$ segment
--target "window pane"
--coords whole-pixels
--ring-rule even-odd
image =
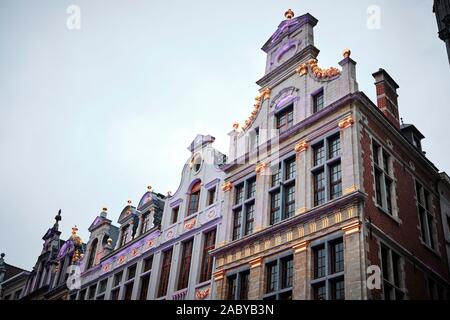
[[[331,272],[334,273],[343,272],[344,270],[344,252],[343,241],[341,240],[338,242],[333,243],[330,245],[331,261]]]
[[[282,220],[281,219],[280,200],[280,193],[278,192],[276,192],[271,194],[271,224],[279,223],[278,222]]]
[[[286,165],[286,175],[285,173],[286,180],[292,179],[295,178],[296,170],[296,164],[295,160],[291,160],[287,162],[286,161],[285,167]]]
[[[344,300],[345,298],[345,289],[344,280],[342,279],[340,280],[331,282],[331,298],[334,300]]]
[[[181,260],[179,276],[178,283],[178,290],[184,289],[188,286],[188,282],[189,278],[191,262],[192,255],[193,239],[190,240],[186,242],[183,242],[182,247],[183,245]]]
[[[253,232],[254,214],[254,204],[251,204],[246,206],[246,212],[245,231],[245,235],[251,234]]]
[[[247,271],[239,274],[239,281],[240,289],[239,296],[239,300],[246,300],[248,299],[249,279],[250,274],[249,271]]]
[[[390,178],[385,177],[385,185],[386,197],[387,209],[388,213],[392,214],[392,200],[391,196],[392,190],[392,182],[388,179]]]
[[[314,147],[313,150],[313,157],[314,167],[323,163],[325,158],[325,149],[323,143],[321,143],[321,144]]]
[[[240,185],[236,187],[235,200],[235,204],[237,204],[241,203],[243,199],[243,195],[244,189],[243,185]]]
[[[163,255],[161,273],[159,286],[158,291],[158,297],[166,296],[167,292],[168,284],[170,272],[172,256],[172,249],[169,250],[164,252]]]
[[[313,294],[314,300],[326,300],[326,288],[325,283],[323,283],[319,285],[315,285],[313,288]]]
[[[320,278],[325,276],[326,262],[326,253],[325,248],[323,245],[314,249],[314,277],[315,279]]]
[[[235,240],[241,237],[241,227],[242,213],[242,209],[239,209],[234,212],[233,221],[233,240]]]
[[[324,97],[323,92],[321,92],[317,94],[313,97],[313,111],[316,112],[317,112],[323,109],[324,107]]]
[[[340,197],[342,194],[342,188],[341,169],[341,165],[340,163],[330,167],[330,198],[333,199]]]
[[[139,300],[146,300],[147,298],[148,288],[149,286],[150,274],[147,274],[147,275],[141,278],[141,286],[139,296]]]
[[[288,218],[293,216],[295,212],[295,186],[290,186],[286,188],[285,193],[285,207],[284,218]]]
[[[281,260],[282,271],[281,288],[283,289],[287,288],[292,287],[293,273],[293,258],[291,255],[291,257]]]
[[[278,167],[273,169],[273,173],[271,179],[272,177],[271,186],[273,187],[279,185],[281,179],[280,168]]]
[[[136,265],[133,266],[128,269],[127,281],[128,280],[133,279],[135,277],[136,271]]]
[[[248,184],[247,189],[248,187],[247,195],[247,199],[253,198],[255,196],[256,190],[256,180],[253,179],[249,181],[248,180]]]
[[[179,207],[176,207],[172,209],[172,213],[171,222],[173,224],[177,222],[178,220]]]
[[[228,290],[227,299],[230,300],[235,300],[237,299],[236,295],[237,285],[237,277],[235,274],[234,276],[228,277]]]
[[[321,171],[314,174],[314,205],[316,206],[325,203],[325,180],[324,173],[325,172]]]
[[[195,213],[198,211],[200,192],[200,190],[197,191],[192,193],[191,193],[189,198],[188,215],[190,215]]]
[[[340,155],[340,140],[339,136],[337,136],[330,139],[329,140],[329,158],[331,159],[335,157]]]
[[[375,168],[374,172],[375,174],[375,178],[376,196],[377,205],[382,206],[382,202],[381,185],[381,172],[379,169]]]
[[[375,164],[379,165],[379,152],[380,148],[374,141],[372,146],[373,152],[373,160]]]
[[[268,293],[276,291],[278,287],[278,266],[276,262],[275,263],[269,264],[267,266],[266,285],[267,283],[266,289],[266,293]]]
[[[203,248],[202,265],[200,278],[200,282],[203,282],[208,280],[211,278],[213,262],[213,258],[209,253],[209,251],[213,250],[215,247],[216,229],[215,229],[205,234],[204,244]]]
[[[144,260],[143,267],[143,272],[144,272],[148,271],[152,269],[153,259],[153,255],[149,257]]]

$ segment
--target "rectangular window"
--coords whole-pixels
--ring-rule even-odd
[[[216,229],[213,230],[208,232],[204,234],[203,252],[202,257],[202,261],[200,277],[200,282],[204,282],[209,280],[211,279],[213,263],[213,257],[208,253],[215,248],[216,234]]]
[[[279,131],[279,133],[285,132],[286,131],[293,126],[293,106],[291,105],[292,106],[288,107],[284,110],[278,114],[276,116],[276,127]]]
[[[266,289],[265,293],[264,300],[287,300],[292,299],[293,271],[293,256],[291,255],[289,256],[280,258],[267,264],[266,265]]]
[[[132,299],[132,295],[134,283],[134,281],[127,283],[124,287],[125,292],[124,295],[124,300],[130,300]]]
[[[152,269],[153,259],[153,255],[149,257],[144,259],[143,264],[143,269],[142,273],[144,273]]]
[[[235,204],[233,208],[233,220],[232,239],[236,240],[253,232],[254,220],[255,201],[256,189],[256,177],[253,176],[238,185],[235,189]]]
[[[228,288],[227,299],[230,300],[248,300],[249,281],[250,271],[246,270],[233,275],[227,277],[227,284]]]
[[[329,148],[328,146],[329,154],[329,159],[332,159],[340,155],[341,151],[340,142],[340,137],[338,136],[336,136],[331,138],[328,140]]]
[[[319,206],[324,204],[328,201],[336,199],[342,196],[342,175],[340,158],[341,154],[340,135],[333,135],[333,136],[326,138],[312,146],[313,154],[312,185],[313,183],[313,200],[314,206]]]
[[[111,295],[110,300],[119,300],[119,298],[120,288],[116,288],[118,289],[115,289],[111,291]]]
[[[324,96],[323,91],[321,91],[313,96],[313,111],[314,113],[318,112],[324,108]]]
[[[325,203],[325,176],[323,171],[319,171],[315,173],[314,174],[314,206],[318,206]]]
[[[314,299],[319,300],[328,300],[326,299],[339,300],[345,298],[344,267],[344,253],[343,238],[332,240],[316,246],[312,248],[313,256],[313,279],[311,282]]]
[[[275,292],[278,288],[278,266],[276,262],[274,263],[268,264],[266,267],[267,272],[266,279],[266,293],[270,293]]]
[[[243,198],[244,189],[244,185],[238,185],[240,186],[236,186],[235,191],[235,204],[238,204],[242,202]]]
[[[435,223],[434,214],[430,211],[431,205],[431,197],[430,192],[425,189],[422,184],[416,181],[416,194],[421,234],[421,239],[426,245],[432,249],[436,249],[436,235],[434,229]]]
[[[295,158],[290,158],[280,162],[272,171],[276,173],[272,177],[272,186],[269,191],[270,203],[270,222],[272,225],[291,217],[295,214],[295,192],[296,162]],[[284,175],[279,175],[281,171]]]
[[[128,271],[127,280],[129,280],[134,279],[136,272],[136,265],[134,265],[130,267],[129,266]]]
[[[281,221],[281,209],[280,192],[275,192],[271,194],[271,225],[272,225]]]
[[[178,220],[179,210],[179,206],[172,208],[171,217],[171,224],[175,224]]]
[[[245,231],[244,229],[245,235],[248,235],[252,233],[253,232],[254,218],[254,210],[255,205],[253,203],[245,206],[246,208],[245,227]]]
[[[289,180],[295,178],[296,170],[296,163],[295,159],[291,159],[293,160],[286,161],[285,170],[285,180]]]
[[[121,283],[122,279],[123,273],[122,271],[114,275],[113,287],[119,286],[118,285]]]
[[[242,210],[240,207],[239,209],[235,210],[233,214],[233,232],[232,236],[233,240],[239,239],[241,236],[241,228],[242,214]]]
[[[93,300],[95,297],[97,286],[96,284],[89,287],[89,300]]]
[[[324,145],[323,143],[319,143],[319,144],[313,147],[313,162],[314,166],[316,166],[322,164],[324,164],[323,163],[325,159],[325,150]]]
[[[139,300],[146,300],[147,298],[149,284],[150,278],[150,274],[147,274],[141,278],[140,290],[139,295]]]
[[[191,215],[197,212],[199,207],[199,204],[200,190],[196,190],[198,191],[194,191],[190,194],[189,199],[188,215]]]
[[[393,205],[393,199],[392,195],[394,192],[393,178],[391,176],[392,171],[391,166],[390,156],[385,149],[376,142],[372,140],[372,150],[373,166],[374,174],[375,194],[376,204],[385,212],[390,215],[394,216]]]
[[[99,285],[98,294],[101,294],[105,292],[107,287],[107,281],[109,280],[105,279],[101,281],[100,281]]]
[[[167,294],[168,284],[170,273],[171,264],[172,256],[172,249],[170,249],[164,252],[163,253],[162,264],[161,273],[158,291],[158,297],[162,297],[166,295]]]
[[[281,162],[278,167],[273,168],[272,172],[271,181],[271,186],[274,187],[279,185],[281,178],[281,168],[280,170]]]
[[[342,164],[338,163],[331,166],[330,167],[330,199],[335,199],[341,196],[342,194],[342,184],[341,169],[341,165]]]
[[[384,300],[403,300],[404,296],[404,292],[402,288],[402,284],[401,257],[395,252],[388,247],[381,243],[381,262],[382,268],[383,286]]]
[[[285,211],[285,218],[288,218],[293,216],[295,212],[295,185],[291,186],[286,187],[285,196],[285,208],[284,213]]]
[[[215,202],[216,188],[217,187],[214,187],[208,190],[208,206],[213,204]]]
[[[253,180],[249,180],[247,186],[247,199],[249,199],[255,197],[256,191],[256,179],[251,179]]]
[[[182,289],[187,288],[189,279],[190,270],[192,254],[193,240],[193,239],[187,241],[182,243],[182,252],[178,282],[178,290]]]

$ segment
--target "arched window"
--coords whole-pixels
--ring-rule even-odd
[[[90,269],[94,264],[97,248],[98,238],[94,239],[91,245],[87,266],[86,270]]]
[[[188,212],[188,216],[197,212],[199,207],[199,202],[201,185],[201,181],[197,181],[192,187],[189,195]]]

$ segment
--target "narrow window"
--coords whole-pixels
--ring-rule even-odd
[[[200,282],[204,282],[210,280],[212,272],[213,262],[213,257],[208,253],[215,248],[216,234],[216,229],[213,230],[208,232],[204,234],[204,239],[202,259],[200,279]]]
[[[161,272],[160,281],[158,291],[158,297],[162,297],[166,295],[167,294],[168,284],[170,272],[172,256],[172,249],[169,249],[163,253],[162,265]]]
[[[182,254],[180,268],[178,283],[178,290],[185,289],[188,285],[192,255],[193,239],[192,239],[185,242],[183,242]]]
[[[320,91],[320,92],[314,95],[313,98],[313,111],[314,113],[318,112],[324,108],[324,96],[323,91]]]

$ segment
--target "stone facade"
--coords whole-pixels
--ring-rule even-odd
[[[373,104],[358,88],[356,80],[356,62],[350,58],[350,50],[344,50],[344,59],[339,62],[341,69],[323,69],[317,66],[318,49],[314,47],[313,29],[318,20],[307,14],[297,18],[284,20],[262,49],[267,53],[266,75],[257,82],[261,87],[252,115],[242,126],[235,124],[230,136],[230,160],[225,169],[227,187],[224,216],[220,232],[220,247],[212,251],[216,259],[216,299],[412,299],[445,298],[449,288],[448,264],[438,197],[446,197],[445,193],[438,194],[437,188],[440,177],[437,169],[424,155],[421,148],[422,134],[412,125],[400,124],[397,96],[398,86],[386,71],[381,69],[374,74],[378,105]],[[249,209],[240,206],[241,189],[253,176],[256,181],[256,196],[246,200],[257,208],[251,219],[237,219]],[[367,283],[373,267],[380,284],[374,288]],[[253,226],[253,231],[245,235],[236,231],[240,223]],[[288,178],[292,160],[295,168],[295,178]],[[243,270],[249,270],[249,277],[239,277]],[[341,145],[336,154],[335,140]],[[284,117],[291,117],[286,127]],[[257,141],[256,146],[246,141]]]
[[[165,196],[149,188],[135,207],[130,200],[120,213],[116,227],[109,218],[105,207],[89,228],[90,236],[81,256],[73,261],[74,251],[65,251],[64,243],[76,241],[74,235],[65,242],[59,239],[58,223],[44,235],[44,249],[26,283],[25,298],[45,299],[116,300],[143,299],[175,300],[232,299],[340,299],[356,300],[379,299],[446,299],[450,288],[449,265],[450,180],[425,157],[421,144],[424,137],[414,125],[400,123],[397,90],[399,86],[385,70],[380,69],[373,74],[377,98],[376,105],[358,89],[355,63],[349,50],[345,49],[338,67],[320,68],[317,60],[319,51],[314,44],[314,28],[319,21],[308,13],[297,17],[289,9],[283,21],[262,48],[267,55],[265,74],[257,83],[260,87],[251,114],[242,124],[234,123],[230,134],[229,158],[213,148],[214,136],[198,135],[188,148],[191,154],[184,165],[178,190]],[[67,289],[67,271],[74,266],[80,273],[80,288]]]

